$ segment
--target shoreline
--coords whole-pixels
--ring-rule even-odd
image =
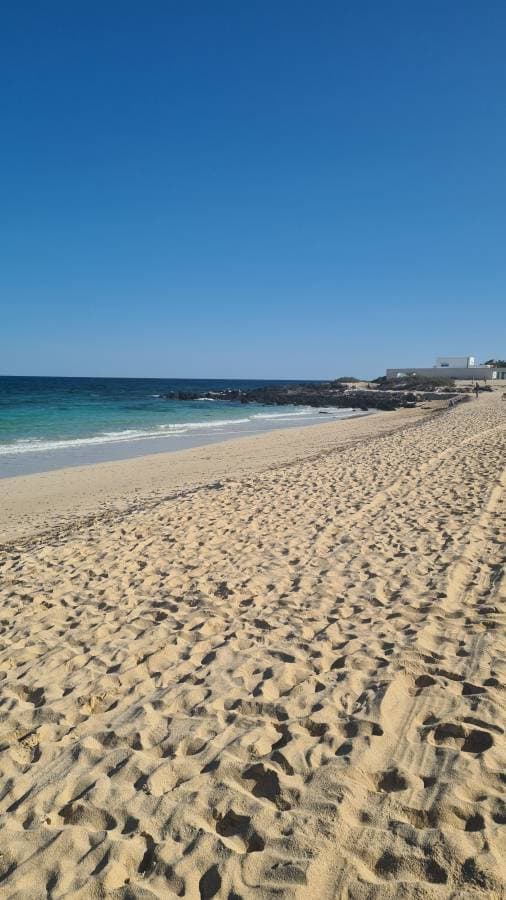
[[[208,445],[274,431],[320,424],[324,420],[339,422],[372,414],[377,410],[361,411],[351,407],[345,410],[327,409],[323,411],[306,409],[297,411],[256,414],[246,418],[182,424],[169,426],[188,430],[125,437],[123,432],[50,442],[42,448],[29,440],[29,449],[14,449],[10,452],[6,449],[7,445],[0,446],[0,479],[36,474],[121,460],[132,460],[146,456],[182,451]]]
[[[75,526],[81,518],[102,514],[124,514],[142,501],[150,503],[167,494],[190,490],[218,479],[240,477],[345,446],[351,442],[385,433],[422,421],[442,406],[437,403],[411,409],[373,413],[315,424],[285,427],[200,445],[183,450],[152,453],[140,456],[9,477],[0,479],[0,546],[59,528],[66,529]]]

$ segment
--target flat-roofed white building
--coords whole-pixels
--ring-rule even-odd
[[[386,376],[389,380],[413,375],[424,377],[438,377],[459,380],[506,380],[506,368],[489,365],[476,365],[475,358],[471,356],[463,357],[438,357],[434,366],[430,367],[403,366],[386,369]]]
[[[438,367],[465,368],[470,368],[475,366],[475,357],[471,356],[463,357],[458,357],[446,356],[444,357],[437,357],[435,365]]]

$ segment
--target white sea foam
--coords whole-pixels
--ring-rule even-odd
[[[322,413],[329,414],[338,418],[344,414],[348,415],[351,411],[351,409],[335,409],[330,410],[326,408],[321,408],[305,407],[297,411],[287,411],[275,413],[257,413],[252,415],[252,419],[278,419],[304,417],[318,415]]]
[[[171,434],[173,429],[185,429],[189,430],[211,428],[216,427],[220,427],[237,424],[243,424],[251,421],[250,417],[227,420],[216,420],[207,422],[175,423],[157,426],[159,429]]]
[[[0,456],[15,455],[33,452],[45,452],[89,446],[166,437],[177,437],[207,430],[218,429],[234,429],[236,425],[252,424],[254,420],[284,420],[315,417],[321,412],[329,413],[336,418],[353,416],[352,409],[330,410],[321,410],[308,407],[298,410],[268,413],[254,413],[247,417],[215,420],[204,422],[186,422],[162,424],[151,430],[131,429],[104,432],[97,435],[78,438],[48,439],[21,439],[10,444],[0,444]]]
[[[223,428],[247,423],[252,420],[248,417],[239,419],[225,420],[216,420],[208,422],[178,423],[163,424],[152,430],[128,429],[116,432],[104,432],[97,435],[84,437],[52,440],[48,439],[35,439],[19,440],[9,444],[0,444],[0,456],[5,455],[21,454],[31,452],[46,452],[54,450],[74,448],[120,442],[175,436],[180,436],[197,431],[209,429]]]
[[[120,432],[102,433],[98,435],[80,438],[52,440],[37,439],[19,440],[10,444],[0,444],[0,456],[26,453],[31,452],[41,452],[78,447],[98,445],[115,442],[138,440],[160,436],[159,432],[147,432],[130,429]],[[184,434],[182,430],[173,434]]]

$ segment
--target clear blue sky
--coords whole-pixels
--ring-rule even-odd
[[[0,299],[0,371],[4,374],[302,377],[381,373],[386,365],[430,364],[437,353],[506,356],[506,4],[500,0],[317,2],[282,0],[191,2],[21,0],[3,5],[0,20]]]

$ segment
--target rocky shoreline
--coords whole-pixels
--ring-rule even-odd
[[[411,391],[350,388],[340,382],[328,382],[324,383],[305,383],[278,385],[274,384],[246,390],[230,389],[203,393],[174,391],[164,395],[162,399],[189,401],[205,399],[226,401],[244,404],[252,403],[266,405],[300,405],[314,407],[350,408],[364,410],[376,409],[386,411],[414,407],[419,402],[436,399],[442,399],[441,393],[432,391],[416,392]],[[453,395],[445,393],[444,398],[451,399]]]

